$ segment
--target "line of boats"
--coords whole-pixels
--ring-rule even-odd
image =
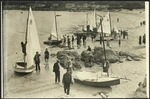
[[[41,50],[41,49],[38,36],[36,25],[32,11],[31,7],[29,7],[27,22],[26,30],[25,41],[27,41],[26,50],[27,55],[26,56],[26,62],[19,61],[18,60],[14,66],[14,70],[17,72],[22,73],[29,73],[35,70],[34,61],[33,59],[36,52],[38,51],[40,54]],[[101,20],[98,24],[95,19],[95,9],[93,15],[93,19],[94,21],[89,22],[85,21],[85,26],[88,25],[92,24],[91,26],[92,28],[89,27],[90,30],[94,28],[97,28],[98,32],[101,32],[103,36],[103,33],[110,35],[111,33],[110,16],[109,12],[108,12],[103,19],[103,16]],[[92,86],[107,86],[116,85],[120,84],[120,79],[118,78],[104,77],[105,80],[97,80],[99,81],[93,80],[81,80],[77,78],[74,78],[77,82]],[[61,43],[62,43],[62,37],[61,33],[58,33],[57,22],[57,16],[61,16],[59,15],[57,15],[54,11],[54,18],[53,16],[54,21],[53,24],[53,28],[51,34],[54,39],[50,41],[44,41],[44,44],[53,45],[57,45]],[[85,27],[84,30],[83,34],[88,34],[89,32]],[[85,20],[88,20],[88,17],[86,16],[87,19]],[[90,35],[94,32],[90,32],[91,33]],[[86,15],[88,15],[87,13]],[[79,34],[81,34],[80,32]],[[78,35],[77,33],[76,35]],[[98,18],[98,15],[97,16]],[[104,41],[103,42],[104,44]]]

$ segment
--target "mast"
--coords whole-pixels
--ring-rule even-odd
[[[27,34],[28,30],[28,27],[29,19],[30,7],[29,8],[27,20],[26,30],[25,39],[25,43],[27,41],[27,37],[28,33]]]
[[[103,32],[102,21],[104,19],[100,19],[100,22],[101,26],[100,24],[101,28],[102,37],[103,39],[102,38],[103,43],[104,53],[105,59],[106,61],[106,53],[105,49],[104,36]]]
[[[57,40],[58,40],[58,36],[57,25],[56,14],[54,11],[55,20],[56,32],[57,36]]]

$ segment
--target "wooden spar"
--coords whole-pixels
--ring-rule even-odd
[[[29,8],[27,20],[26,30],[25,41],[26,43],[27,41],[27,36],[28,32],[27,34],[28,30],[28,24],[29,20],[28,22],[29,19],[30,7]]]
[[[57,37],[57,41],[58,39],[58,37],[57,26],[56,14],[54,11],[55,21],[56,31]]]
[[[102,25],[102,20],[104,19],[100,19],[100,22],[101,26],[100,24],[101,28],[102,35],[103,41],[102,39],[103,42],[103,46],[104,50],[105,62],[106,60],[106,54],[105,47],[104,38]]]

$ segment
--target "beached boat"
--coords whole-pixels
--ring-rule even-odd
[[[50,36],[50,40],[49,37],[47,41],[44,41],[44,44],[51,45],[57,45],[61,44],[63,39],[62,34],[58,32],[57,23],[57,18],[56,17],[61,15],[56,15],[55,11],[54,13],[54,18],[53,16],[54,19],[51,33],[50,34],[51,38]]]
[[[15,65],[14,64],[14,68],[15,72],[24,73],[29,73],[33,71],[34,69],[35,71],[34,61],[34,59],[33,61],[35,55],[38,50],[39,54],[41,51],[41,47],[40,47],[38,35],[36,25],[33,14],[31,8],[31,6],[29,9],[27,22],[26,31],[25,38],[25,42],[27,42],[26,47],[26,54],[27,52],[26,58],[26,62],[22,61],[17,61]]]
[[[106,77],[108,76],[101,76],[103,75],[99,76],[98,77],[98,73],[86,72],[80,72],[78,73],[77,74],[77,75],[73,77],[75,82],[89,86],[98,87],[106,87],[120,84],[120,79],[116,77],[110,77],[112,76]]]
[[[75,36],[85,35],[89,36],[87,35],[96,35],[96,31],[94,31],[92,30],[96,28],[97,30],[97,24],[96,17],[95,8],[94,11],[91,13],[86,12],[85,17],[84,25],[82,27],[82,31],[74,33]]]
[[[102,20],[101,24],[98,29],[99,30],[97,30],[99,34],[101,34],[102,30],[101,32],[102,29],[101,28],[103,28],[104,40],[114,40],[114,36],[113,38],[114,32],[118,34],[119,33],[120,33],[115,24],[113,24],[113,29],[112,26],[111,21],[111,17],[109,12],[108,11],[104,18],[101,16]],[[100,39],[100,35],[98,35],[97,34],[96,41],[99,41]],[[102,27],[101,26],[102,24]]]

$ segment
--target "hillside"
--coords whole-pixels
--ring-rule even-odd
[[[3,0],[3,9],[6,10],[4,9],[11,10],[16,9],[23,10],[27,10],[30,5],[33,9],[34,10],[57,10],[62,11],[66,10],[73,11],[81,11],[97,9],[98,10],[103,10],[107,9],[105,10],[122,9],[126,9],[130,10],[135,9],[144,9],[144,5],[145,5],[144,1],[27,1],[29,2],[25,1],[6,1],[4,2]]]

